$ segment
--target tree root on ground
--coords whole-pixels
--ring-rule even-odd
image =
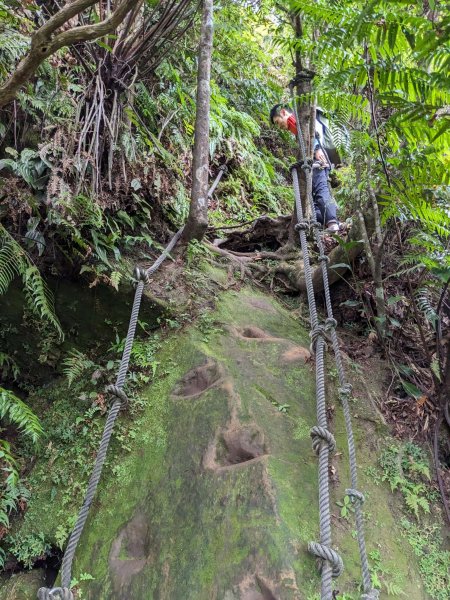
[[[218,239],[211,243],[207,242],[208,248],[214,253],[226,258],[240,268],[242,279],[255,273],[259,273],[258,283],[270,281],[270,287],[279,286],[283,287],[287,293],[306,292],[306,285],[302,255],[300,249],[289,242],[289,226],[291,222],[291,216],[282,216],[272,218],[265,216],[255,220],[249,228],[243,231],[233,231],[226,239]],[[353,262],[362,252],[364,248],[360,221],[355,220],[348,233],[345,243],[332,249],[328,256],[329,260],[328,280],[330,285],[343,278]],[[322,292],[324,288],[321,265],[312,265],[312,276],[315,293]],[[373,215],[367,214],[365,218],[367,231],[370,236],[374,229]],[[264,251],[262,247],[272,247],[277,249]],[[249,250],[259,246],[260,250]]]
[[[231,232],[226,238],[215,241],[215,246],[222,247],[230,251],[239,252],[244,252],[251,251],[255,246],[270,247],[277,249],[288,241],[289,226],[291,219],[291,215],[281,215],[275,218],[263,216],[253,222],[249,228],[245,230]]]

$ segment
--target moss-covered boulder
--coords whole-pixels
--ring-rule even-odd
[[[42,569],[36,569],[34,570],[13,575],[9,578],[0,579],[0,598],[3,600],[29,600],[36,597],[36,593],[39,588],[46,585],[46,580],[45,571]]]
[[[315,561],[307,552],[307,541],[318,539],[317,459],[311,448],[309,428],[316,423],[314,364],[308,349],[308,332],[274,299],[246,288],[227,292],[218,299],[215,311],[203,314],[196,323],[167,338],[158,355],[159,376],[143,393],[145,408],[139,417],[135,437],[128,442],[129,453],[112,451],[110,463],[93,506],[76,557],[73,574],[85,600],[314,600],[320,587]],[[353,412],[365,418],[354,420],[362,488],[366,496],[367,548],[375,560],[374,573],[383,586],[382,599],[389,589],[401,591],[408,599],[426,599],[415,559],[401,535],[397,509],[387,488],[376,484],[372,477],[381,427],[366,398],[356,402]],[[332,425],[339,446],[331,467],[334,547],[341,553],[346,569],[335,586],[348,598],[357,598],[360,579],[358,554],[351,509],[344,519],[336,502],[342,502],[349,481],[345,429],[331,379],[329,384]]]

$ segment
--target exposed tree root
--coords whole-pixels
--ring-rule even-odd
[[[226,248],[227,250],[237,252],[250,252],[259,247],[272,248],[274,251],[282,246],[288,241],[289,225],[291,219],[291,215],[282,215],[276,218],[272,218],[267,216],[263,216],[254,221],[249,228],[243,231],[234,231],[229,234],[227,238],[216,241],[215,245]]]
[[[233,231],[227,238],[215,240],[209,247],[218,254],[236,262],[242,270],[245,266],[246,275],[251,272],[260,274],[259,282],[270,282],[271,289],[274,285],[282,286],[287,292],[306,292],[306,286],[302,256],[298,247],[293,247],[289,240],[289,228],[291,221],[291,216],[281,216],[274,219],[267,216],[263,216],[252,223],[251,227],[243,231]],[[346,272],[353,262],[364,250],[362,226],[359,220],[355,219],[346,239],[346,244],[334,247],[329,254],[329,270],[328,275],[330,285],[343,278]],[[321,266],[313,266],[313,282],[316,293],[323,291],[323,282]],[[373,215],[365,215],[365,227],[369,236],[373,234],[374,226]],[[273,250],[262,249],[272,246]],[[333,268],[338,264],[343,266]]]
[[[209,250],[213,253],[222,257],[224,257],[231,261],[232,263],[240,269],[240,275],[242,280],[247,276],[251,276],[251,272],[246,268],[246,264],[253,259],[246,257],[240,257],[234,255],[228,251],[218,247],[208,242],[205,242]]]

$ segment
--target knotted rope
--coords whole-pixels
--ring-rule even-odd
[[[107,386],[105,392],[111,395],[113,399],[107,418],[96,458],[83,503],[78,515],[77,520],[70,536],[63,558],[61,579],[62,587],[52,588],[41,588],[38,592],[38,600],[74,600],[73,594],[70,590],[72,567],[74,557],[88,514],[98,486],[115,422],[121,408],[128,403],[128,398],[123,389],[129,365],[144,287],[150,281],[150,277],[161,265],[180,239],[184,228],[182,227],[175,235],[159,257],[150,268],[146,269],[136,267],[134,273],[137,283],[125,344],[117,377],[116,383]]]
[[[330,548],[331,540],[328,469],[329,452],[334,451],[335,444],[333,436],[328,429],[325,409],[324,370],[324,362],[325,334],[331,339],[335,357],[339,380],[339,397],[342,403],[348,441],[351,485],[346,491],[355,506],[356,525],[364,592],[361,600],[377,600],[379,592],[372,588],[365,541],[362,507],[364,496],[358,489],[356,453],[348,399],[352,390],[351,386],[346,380],[336,329],[337,323],[333,316],[327,266],[329,261],[325,252],[317,221],[312,192],[312,161],[307,159],[306,148],[300,125],[293,82],[290,86],[292,104],[297,124],[297,139],[302,158],[302,164],[296,163],[292,169],[293,183],[300,241],[304,259],[304,269],[311,324],[312,349],[316,351],[316,366],[318,426],[311,429],[313,448],[319,456],[319,506],[321,543],[311,542],[307,546],[310,552],[322,559],[323,564],[321,572],[322,582],[321,600],[332,600],[331,575],[337,577],[343,569],[341,558]],[[327,318],[324,325],[318,323],[306,233],[308,229],[313,231],[316,244],[319,250],[319,260],[322,272],[327,312]],[[306,179],[307,199],[312,217],[305,228],[301,201],[298,169],[299,165],[304,170]]]

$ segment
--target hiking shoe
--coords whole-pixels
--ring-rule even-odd
[[[339,231],[340,227],[338,222],[336,221],[330,221],[327,225],[326,231],[332,233],[336,233]]]

